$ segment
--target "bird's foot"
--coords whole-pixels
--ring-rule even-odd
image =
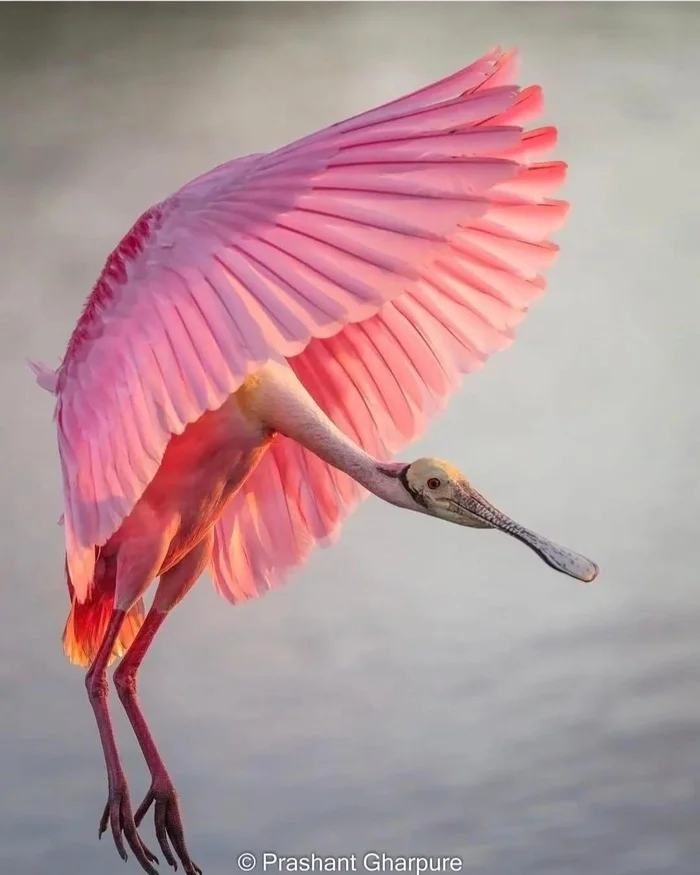
[[[128,787],[125,779],[113,786],[110,786],[108,800],[100,821],[98,837],[101,838],[109,823],[117,850],[122,859],[126,862],[127,856],[122,836],[126,838],[127,842],[143,869],[150,875],[159,875],[157,871],[152,864],[158,864],[158,859],[148,848],[140,838],[132,810]]]
[[[178,796],[174,786],[169,778],[155,777],[149,790],[135,814],[135,822],[138,827],[153,803],[155,803],[154,816],[156,836],[165,858],[173,868],[177,870],[177,861],[171,849],[171,844],[187,875],[202,875],[202,871],[191,858],[185,842],[182,818],[180,812]]]

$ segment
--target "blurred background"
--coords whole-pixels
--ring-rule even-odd
[[[700,855],[700,613],[697,452],[700,444],[698,247],[700,11],[696,4],[361,3],[159,4],[3,4],[0,10],[1,387],[0,802],[0,871],[9,875],[114,875],[126,872],[109,839],[97,844],[97,825],[106,797],[105,769],[81,672],[64,661],[59,642],[67,608],[61,535],[61,488],[50,397],[35,386],[26,356],[57,364],[78,313],[108,253],[142,210],[206,169],[239,154],[266,150],[451,73],[500,43],[522,49],[522,83],[544,85],[547,122],[560,127],[560,156],[571,164],[564,196],[574,205],[548,292],[524,323],[515,346],[465,381],[463,390],[408,458],[427,453],[453,459],[494,502],[529,526],[596,559],[603,570],[594,586],[584,586],[551,571],[521,545],[494,534],[458,529],[368,501],[346,526],[337,548],[320,553],[281,591],[235,609],[219,601],[205,578],[165,625],[141,672],[141,702],[182,796],[190,848],[206,875],[230,875],[239,852],[461,854],[467,871],[495,875],[697,875]],[[150,783],[137,746],[118,707],[112,707],[136,805]],[[143,836],[155,848],[151,822]]]

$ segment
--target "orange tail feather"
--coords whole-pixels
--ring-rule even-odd
[[[80,603],[75,599],[74,591],[69,578],[67,577],[71,606],[64,629],[62,639],[64,652],[70,662],[78,666],[87,667],[91,664],[95,657],[105,634],[114,606],[114,585],[95,586],[87,601]],[[112,651],[109,664],[124,654],[133,641],[145,617],[143,599],[139,599],[128,612]]]

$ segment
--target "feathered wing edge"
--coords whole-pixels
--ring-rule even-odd
[[[547,198],[562,184],[567,167],[561,162],[531,163],[555,145],[556,133],[549,128],[526,135],[514,155],[527,164],[516,179],[493,191],[494,205],[481,219],[453,234],[450,250],[405,294],[386,304],[374,317],[348,326],[331,338],[312,340],[302,352],[289,360],[296,374],[322,409],[346,434],[379,459],[386,461],[423,433],[431,416],[442,408],[458,386],[462,374],[480,368],[490,354],[511,344],[514,329],[546,287],[541,272],[552,265],[559,249],[545,239],[565,221],[569,205]],[[283,582],[288,571],[306,561],[315,546],[326,546],[336,539],[343,521],[367,494],[356,482],[291,440],[280,437],[232,501],[215,527],[215,543],[210,569],[217,591],[234,604],[258,596]],[[524,94],[520,110],[531,113],[539,102],[539,89]],[[518,198],[509,205],[498,201],[503,194]]]
[[[218,407],[246,376],[276,352],[293,358],[348,326],[369,320],[409,288],[415,300],[422,283],[443,288],[470,285],[480,293],[472,306],[484,309],[495,254],[481,262],[472,255],[480,241],[455,233],[460,224],[489,237],[536,238],[547,212],[536,196],[562,165],[532,167],[528,181],[517,167],[555,138],[551,128],[523,136],[516,123],[539,109],[540,91],[501,84],[512,75],[513,56],[493,56],[407,97],[334,126],[269,155],[243,159],[198,178],[169,200],[144,214],[110,257],[73,335],[55,382],[46,368],[37,372],[41,384],[58,394],[56,413],[66,501],[65,528],[67,558],[79,602],[88,595],[93,573],[94,547],[103,544],[133,507],[156,472],[169,438],[207,410]],[[462,371],[474,366],[474,355],[459,353]],[[447,325],[427,304],[430,319]],[[346,329],[341,344],[354,335]]]

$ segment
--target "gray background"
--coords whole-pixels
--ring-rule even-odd
[[[700,16],[696,4],[380,4],[2,6],[0,13],[1,416],[0,871],[9,875],[109,875],[130,871],[95,833],[107,790],[101,753],[81,674],[62,658],[59,639],[67,608],[60,529],[61,493],[50,397],[35,386],[23,360],[30,355],[56,364],[89,289],[109,251],[143,209],[201,171],[238,154],[267,149],[446,75],[500,42],[523,49],[522,83],[540,82],[546,89],[546,119],[561,128],[559,155],[571,163],[565,195],[574,204],[548,294],[521,327],[517,344],[475,375],[409,458],[425,453],[451,458],[497,503],[526,524],[597,559],[603,571],[594,586],[583,586],[548,569],[523,547],[501,536],[453,528],[370,501],[348,522],[337,548],[317,554],[286,588],[258,602],[230,609],[204,579],[165,626],[142,672],[142,701],[181,792],[192,853],[208,875],[233,873],[238,851],[461,854],[469,871],[492,875],[697,875],[700,865],[700,589],[698,585],[699,274]],[[135,742],[117,709],[117,728],[136,803],[149,784]]]

